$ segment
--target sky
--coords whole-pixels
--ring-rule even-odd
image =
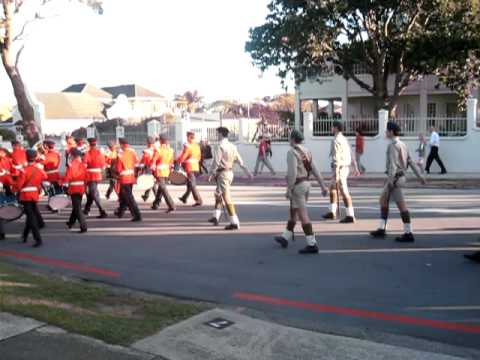
[[[268,0],[104,0],[104,15],[97,15],[92,10],[76,5],[63,5],[55,9],[56,17],[36,24],[30,31],[20,64],[21,74],[31,90],[35,92],[57,92],[74,83],[88,82],[100,87],[132,83],[136,83],[168,97],[190,90],[196,90],[209,101],[228,98],[246,101],[259,97],[278,94],[285,92],[274,70],[263,73],[252,65],[250,57],[244,50],[249,28],[262,24],[267,14]],[[12,89],[2,67],[0,73],[0,104],[14,101]]]

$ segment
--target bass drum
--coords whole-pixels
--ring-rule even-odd
[[[50,186],[49,191],[48,189],[49,197],[48,204],[51,209],[56,211],[61,210],[67,208],[70,204],[71,203],[70,198],[65,192],[63,188],[59,186],[56,190],[54,186]]]
[[[17,198],[13,195],[6,195],[5,192],[0,192],[0,219],[7,221],[14,221],[18,219],[23,215],[24,211],[23,207],[18,203]]]
[[[188,178],[186,174],[183,170],[174,170],[176,171],[172,171],[169,177],[169,180],[172,185],[186,185],[188,181]]]
[[[153,175],[147,174],[143,174],[145,175],[140,175],[137,180],[137,186],[136,184],[137,189],[141,191],[145,191],[150,189],[153,188],[153,187],[155,183],[155,179]]]

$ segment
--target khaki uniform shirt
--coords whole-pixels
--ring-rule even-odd
[[[213,174],[217,173],[217,171],[224,170],[231,171],[235,163],[237,163],[243,167],[243,161],[238,151],[237,147],[233,144],[227,139],[223,139],[215,148],[213,152],[213,161],[211,166],[210,173]]]
[[[352,163],[351,149],[347,139],[342,133],[338,133],[334,138],[331,143],[330,155],[332,167],[333,168],[343,167],[350,166]]]
[[[398,137],[393,139],[387,148],[386,165],[386,170],[388,177],[389,182],[393,183],[398,177],[401,177],[401,174],[405,175],[409,165],[417,176],[417,177],[421,177],[419,169],[411,158],[407,147]]]
[[[304,165],[302,158],[301,152],[294,148],[295,147],[291,147],[287,153],[287,180],[288,190],[291,191],[295,186],[296,180],[299,178],[307,178],[309,174]],[[314,161],[313,161],[311,152],[302,145],[297,145],[297,147],[307,154],[307,155],[311,160],[312,171],[311,173],[320,184],[323,184],[323,179],[320,173],[316,167]]]

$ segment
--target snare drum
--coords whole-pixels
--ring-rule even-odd
[[[186,174],[183,170],[176,170],[172,171],[169,177],[169,180],[172,185],[186,185],[188,181],[188,178]]]
[[[61,210],[67,208],[70,204],[70,198],[65,192],[63,188],[64,187],[56,186],[58,187],[51,185],[48,191],[49,195],[48,206],[53,210]]]
[[[8,195],[4,192],[0,192],[0,219],[8,221],[13,221],[18,219],[22,216],[24,211],[22,206],[19,204],[15,195]]]
[[[154,187],[155,181],[155,179],[153,175],[147,174],[143,174],[145,175],[140,175],[137,180],[137,186],[136,184],[137,189],[141,191],[145,191],[150,189]]]

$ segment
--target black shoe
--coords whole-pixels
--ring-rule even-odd
[[[168,214],[175,211],[177,209],[173,208],[169,208],[164,212],[167,214]]]
[[[68,222],[66,224],[69,230],[70,229],[73,227],[73,224],[72,224]]]
[[[317,245],[312,246],[308,245],[306,247],[298,251],[299,254],[317,254],[319,253],[319,249]]]
[[[332,212],[329,212],[327,213],[322,216],[324,218],[322,219],[330,220],[334,220],[336,219],[336,215]]]
[[[83,213],[86,217],[87,216],[89,215],[89,210],[84,210]]]
[[[187,200],[182,197],[179,197],[181,198],[177,198],[184,204],[188,203],[187,202]]]
[[[26,237],[22,236],[22,243],[27,243],[28,239],[28,237]]]
[[[47,224],[43,223],[39,225],[39,228],[40,230],[45,228],[47,226],[45,225]]]
[[[191,206],[193,207],[199,207],[203,205],[202,203],[196,203]]]
[[[355,221],[354,217],[350,216],[346,216],[344,219],[340,220],[340,223],[345,224],[355,223]]]
[[[219,220],[215,217],[213,217],[209,219],[208,222],[213,224],[214,226],[218,226],[219,224]]]
[[[274,239],[276,242],[280,244],[283,249],[284,247],[284,249],[288,247],[288,241],[282,236],[276,236]]]
[[[82,228],[84,229],[80,229],[78,232],[79,234],[86,233],[87,232],[87,228]]]
[[[396,238],[395,240],[398,242],[413,242],[415,241],[414,237],[412,233],[405,233],[401,236]]]
[[[6,237],[5,234],[0,234],[0,241],[5,240]]]
[[[119,218],[123,218],[125,211],[123,210],[117,209],[114,211],[114,215],[118,217]]]
[[[469,260],[479,263],[480,263],[480,251],[479,251],[472,254],[465,254],[464,257]]]
[[[386,234],[386,231],[383,229],[377,229],[377,230],[370,232],[370,235],[375,238],[385,238]]]
[[[141,196],[141,197],[145,203],[147,201],[149,196],[148,196],[144,194],[144,195]]]
[[[447,174],[447,173],[446,169],[445,171],[441,171],[440,174],[441,175]]]
[[[235,224],[230,224],[224,227],[226,228],[223,229],[231,231],[234,230],[239,230],[239,225]]]
[[[151,209],[152,210],[158,210],[159,208],[160,207],[156,204],[152,204]]]
[[[108,214],[105,212],[101,212],[100,215],[99,215],[95,218],[99,219],[103,219],[108,217]]]
[[[41,242],[36,242],[31,246],[34,248],[36,248],[42,246],[42,242],[40,241]]]
[[[135,217],[131,219],[131,222],[141,222],[142,220],[142,218],[140,217]]]

